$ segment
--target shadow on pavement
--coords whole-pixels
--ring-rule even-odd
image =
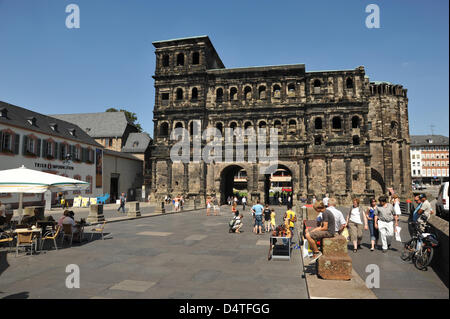
[[[4,297],[1,299],[28,299],[29,297],[29,292],[21,292],[20,293],[12,294]]]

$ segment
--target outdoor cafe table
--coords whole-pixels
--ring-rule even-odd
[[[39,244],[37,246],[38,249],[38,247],[40,243],[42,230],[41,228],[27,229],[29,228],[18,228],[20,229],[16,229],[13,231],[15,234],[24,233],[33,233],[33,236],[37,236],[35,237],[39,240]],[[36,249],[36,251],[40,251],[37,249]]]

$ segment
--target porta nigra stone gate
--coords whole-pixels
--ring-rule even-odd
[[[294,205],[302,197],[310,198],[314,195],[320,199],[327,192],[341,203],[350,204],[352,196],[358,196],[366,203],[370,197],[385,194],[390,186],[401,196],[411,196],[411,181],[409,151],[410,145],[407,90],[401,86],[386,82],[371,82],[366,75],[363,65],[351,70],[312,71],[306,72],[303,64],[226,69],[208,36],[195,37],[154,42],[156,52],[154,124],[154,142],[151,153],[151,200],[160,201],[166,195],[183,195],[190,202],[204,203],[205,196],[216,195],[222,204],[228,196],[234,173],[242,169],[246,171],[249,197],[250,201],[260,200],[265,203],[268,198],[268,176],[259,173],[259,163],[239,162],[228,163],[220,162],[206,163],[202,161],[186,163],[171,161],[170,149],[178,141],[169,139],[171,131],[180,126],[192,132],[192,121],[201,120],[202,130],[212,126],[223,132],[224,128],[279,128],[278,153],[279,166],[291,174]]]

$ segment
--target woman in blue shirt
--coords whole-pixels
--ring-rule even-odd
[[[370,232],[371,242],[371,251],[374,251],[375,245],[378,240],[378,231],[375,227],[374,222],[375,211],[377,204],[375,198],[371,198],[373,199],[370,199],[370,205],[366,211],[366,215]]]

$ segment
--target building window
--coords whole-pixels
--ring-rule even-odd
[[[92,176],[88,176],[90,175],[86,176],[86,182],[90,183],[89,184],[89,188],[86,189],[86,194],[91,194],[92,192]]]
[[[179,87],[176,91],[176,101],[177,99],[179,101],[183,99],[183,90],[180,88]]]
[[[359,136],[353,136],[352,141],[354,146],[355,145],[360,145],[360,140]]]
[[[181,122],[177,122],[175,126],[175,130],[177,128],[183,128],[183,123]]]
[[[266,99],[266,87],[264,86],[260,86],[258,89],[258,95],[259,99]]]
[[[280,94],[281,90],[280,86],[277,83],[275,86],[274,84],[273,91],[273,97],[276,98],[280,98]]]
[[[223,135],[223,124],[219,122],[220,123],[216,123],[216,129],[219,130],[220,134]]]
[[[314,145],[321,145],[322,143],[322,138],[319,134],[319,136],[315,136],[314,139]]]
[[[200,56],[199,52],[194,52],[192,58],[192,64],[194,65],[198,65],[200,62]]]
[[[248,101],[252,99],[252,91],[251,87],[247,86],[244,89],[244,96],[245,100],[247,100]]]
[[[315,129],[322,129],[323,127],[322,122],[322,118],[318,117],[314,120]]]
[[[222,102],[223,98],[223,90],[222,88],[218,88],[216,91],[216,102]]]
[[[74,148],[74,160],[76,161],[80,161],[81,157],[81,147],[78,145],[77,144]]]
[[[251,128],[253,126],[251,122],[247,121],[244,125],[244,129]]]
[[[162,137],[167,137],[169,134],[168,124],[169,123],[165,122],[161,124],[160,129],[160,134],[158,134]]]
[[[184,55],[183,53],[179,53],[177,56],[177,66],[184,66]]]
[[[81,181],[82,179],[80,175],[74,175],[73,179],[75,179]],[[78,190],[77,190],[73,191],[74,196],[75,195],[78,195],[82,193]]]
[[[235,122],[231,122],[230,124],[230,128],[234,130],[236,129],[237,125],[237,123]]]
[[[321,90],[321,81],[318,79],[316,79],[313,83],[314,90],[313,88],[314,95],[315,94],[320,94]]]
[[[12,152],[13,150],[13,146],[12,148],[13,141],[12,134],[11,134],[8,132],[2,132],[1,137],[1,151]]]
[[[416,175],[416,170],[413,170],[413,175]]]
[[[353,116],[352,119],[352,128],[355,129],[356,129],[360,127],[360,118],[357,116]]]
[[[342,122],[340,117],[333,117],[332,122],[332,128],[335,129],[342,129]]]
[[[237,100],[237,89],[234,87],[233,86],[230,90],[230,100],[235,100],[233,101]]]
[[[108,140],[108,146],[112,147],[113,141],[112,137],[111,139],[110,137]]]
[[[348,89],[352,89],[353,87],[353,80],[351,78],[347,78],[346,83],[346,88]]]
[[[258,126],[260,129],[268,127],[267,126],[267,125],[265,121],[260,121],[258,125]]]
[[[167,106],[169,103],[169,93],[162,93],[161,96],[161,102],[163,106]]]
[[[165,54],[163,57],[162,62],[163,67],[168,67],[169,65],[169,55]]]
[[[293,98],[295,97],[295,84],[292,83],[288,85],[288,97]]]
[[[282,135],[283,134],[281,126],[281,121],[279,120],[275,120],[274,123],[274,129],[275,127],[278,131],[278,135]]]
[[[198,89],[194,87],[192,90],[191,99],[193,100],[197,100],[198,98]]]

